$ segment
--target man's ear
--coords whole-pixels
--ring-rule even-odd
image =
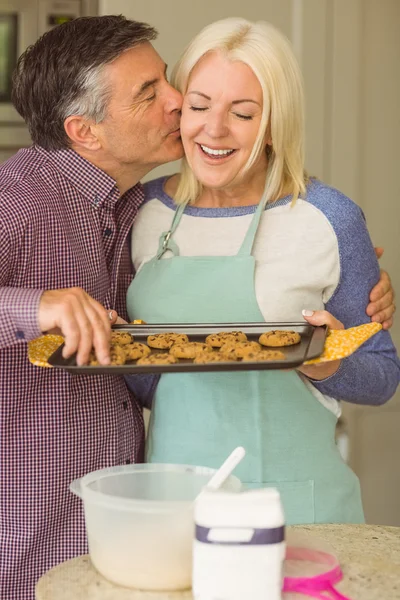
[[[64,122],[64,128],[68,136],[72,142],[72,146],[83,148],[87,150],[94,151],[101,148],[101,144],[95,132],[95,128],[93,127],[91,122],[81,116],[71,115]]]

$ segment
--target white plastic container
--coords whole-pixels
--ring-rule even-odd
[[[284,515],[278,491],[272,487],[235,494],[222,491],[204,491],[196,503],[195,512],[195,522],[196,526],[193,553],[193,595],[196,600],[277,600],[281,598],[283,578],[283,565],[285,554],[284,527]]]
[[[141,464],[115,467],[93,472],[71,483],[70,490],[83,499],[87,534],[91,559],[98,571],[109,580],[123,586],[147,590],[179,590],[191,587],[192,555],[192,544],[194,528],[193,515],[193,501],[216,470],[201,467],[161,464]],[[230,476],[223,488],[237,492],[241,488],[241,483],[236,477]]]

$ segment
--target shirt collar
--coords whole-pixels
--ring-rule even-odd
[[[88,198],[95,206],[99,207],[107,199],[116,201],[120,196],[114,179],[92,163],[81,156],[78,153],[71,149],[54,150],[50,151],[45,149],[40,146],[35,147],[41,153],[45,154],[48,158],[82,195]]]

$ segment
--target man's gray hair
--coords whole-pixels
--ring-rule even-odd
[[[67,117],[75,114],[101,122],[105,117],[111,93],[104,76],[104,68],[127,50],[141,43],[153,41],[157,36],[156,30],[145,23],[129,20],[122,16],[111,15],[98,17],[82,17],[56,27],[43,35],[34,45],[29,47],[19,58],[13,77],[12,99],[16,108],[28,125],[33,142],[49,150],[56,150],[70,147],[71,141],[64,128],[64,122]]]

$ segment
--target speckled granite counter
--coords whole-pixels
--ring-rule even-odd
[[[311,525],[292,527],[293,531],[310,532],[329,543],[338,555],[345,578],[337,587],[339,591],[354,600],[400,600],[400,528],[364,525]],[[82,556],[59,565],[51,570],[39,580],[36,591],[36,600],[190,600],[192,596],[190,591],[178,593],[141,592],[115,586],[103,578],[93,567],[88,556]]]

